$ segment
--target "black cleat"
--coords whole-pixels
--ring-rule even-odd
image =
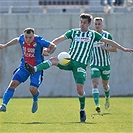
[[[32,76],[35,72],[35,71],[34,67],[29,64],[28,64],[26,61],[24,65],[25,67],[29,72]]]
[[[99,113],[101,112],[100,106],[98,106],[94,109],[98,112],[96,113]]]
[[[80,122],[85,122],[86,118],[86,115],[85,110],[81,110],[80,113]]]

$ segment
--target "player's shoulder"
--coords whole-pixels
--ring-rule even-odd
[[[21,34],[18,38],[19,41],[24,41],[24,34]]]
[[[88,31],[91,32],[95,33],[97,31],[89,29]]]
[[[108,31],[103,30],[101,31],[105,34],[110,34]]]
[[[69,30],[64,34],[69,34],[67,33],[71,34],[76,33],[80,33],[80,29],[78,28],[74,28]]]
[[[89,28],[88,33],[92,35],[93,34],[94,35],[99,34],[97,31],[90,29]]]
[[[80,28],[74,28],[70,30],[76,31],[80,31]]]
[[[42,36],[38,35],[35,34],[35,37],[36,41],[42,40],[44,38]]]
[[[44,38],[42,36],[35,34],[35,36],[34,34],[35,38]]]
[[[80,30],[80,28],[75,28],[72,30]]]
[[[103,30],[102,32],[102,36],[103,36],[112,40],[113,37],[112,36],[110,32]]]

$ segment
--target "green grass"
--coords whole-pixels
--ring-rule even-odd
[[[104,98],[100,98],[101,107],[103,115],[99,115],[95,112],[95,108],[94,103],[92,98],[87,98],[86,101],[86,109],[87,119],[85,123],[80,123],[79,120],[79,105],[78,98],[40,98],[39,101],[39,108],[37,112],[33,114],[32,112],[31,114],[31,109],[32,99],[30,98],[13,98],[10,102],[7,107],[7,111],[6,113],[2,112],[0,112],[0,133],[6,132],[13,133],[17,133],[24,132],[22,133],[37,132],[41,132],[45,133],[50,132],[58,132],[56,133],[63,132],[87,132],[89,133],[94,132],[103,133],[101,132],[112,133],[116,132],[123,133],[129,133],[133,132],[133,119],[132,112],[133,106],[132,102],[133,98],[124,98],[120,97],[122,98],[111,98],[111,106],[109,110],[105,110],[104,107]]]

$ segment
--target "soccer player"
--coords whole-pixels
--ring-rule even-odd
[[[49,50],[49,51],[48,55],[53,53],[56,48],[56,45],[53,43],[46,40],[40,36],[35,34],[34,32],[35,32],[33,28],[26,28],[25,30],[24,28],[23,34],[18,37],[15,38],[5,44],[0,44],[0,49],[7,48],[5,47],[11,46],[15,44],[20,44],[20,46],[22,50],[22,57],[21,62],[19,66],[14,72],[13,76],[9,85],[3,96],[3,101],[1,106],[0,107],[0,111],[5,112],[6,112],[6,107],[9,101],[12,97],[14,94],[16,87],[20,85],[21,83],[26,81],[28,78],[30,76],[30,85],[29,89],[31,93],[33,98],[32,113],[34,113],[37,111],[38,107],[38,102],[39,92],[38,88],[40,85],[42,81],[43,71],[39,71],[33,75],[30,75],[26,68],[25,70],[24,63],[26,62],[33,66],[35,66],[44,61],[44,57],[42,55],[43,48],[48,48]]]
[[[57,66],[61,69],[63,70],[67,70],[72,71],[75,80],[78,96],[80,104],[80,120],[81,122],[85,122],[86,118],[85,107],[85,98],[86,98],[85,94],[84,85],[86,78],[86,69],[89,63],[91,55],[92,49],[93,51],[93,46],[95,41],[102,41],[117,48],[126,52],[133,52],[133,49],[129,49],[122,46],[117,43],[116,42],[109,39],[104,38],[102,35],[95,31],[89,29],[89,27],[93,18],[92,15],[83,13],[83,14],[80,15],[79,28],[72,29],[68,31],[64,34],[53,40],[52,42],[57,45],[58,44],[61,42],[65,41],[67,39],[71,39],[72,41],[70,45],[69,53],[71,56],[71,60],[69,64],[65,66],[60,65],[58,62],[58,61],[57,57],[52,57],[48,60],[34,67],[33,67],[27,63],[26,62],[25,66],[30,73],[33,74],[38,71],[45,69],[47,69],[51,66],[53,65]],[[48,49],[45,49],[43,52],[44,55],[47,55],[49,51]]]
[[[105,104],[105,108],[108,109],[110,105],[109,99],[110,97],[110,89],[109,85],[110,71],[110,52],[115,52],[118,50],[114,47],[109,47],[111,46],[105,43],[101,42],[94,41],[94,48],[92,52],[92,56],[90,66],[91,70],[90,75],[91,73],[92,90],[92,94],[94,99],[94,101],[96,105],[96,110],[99,114],[101,112],[100,108],[99,97],[99,92],[98,87],[100,78],[100,76],[102,80],[102,84],[105,95],[106,100]],[[108,32],[104,30],[103,29],[104,23],[103,25],[104,19],[101,17],[97,17],[95,18],[94,19],[94,26],[95,30],[99,33],[104,37],[112,40],[112,35]]]

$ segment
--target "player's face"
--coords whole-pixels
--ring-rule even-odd
[[[94,22],[94,26],[95,30],[99,32],[102,31],[103,25],[102,21],[100,20],[95,20]]]
[[[26,43],[29,44],[34,40],[34,34],[31,32],[30,34],[24,33],[24,38]]]
[[[81,29],[81,31],[86,32],[87,31],[90,24],[89,22],[88,24],[88,19],[84,19],[80,18],[79,25],[79,26]]]

